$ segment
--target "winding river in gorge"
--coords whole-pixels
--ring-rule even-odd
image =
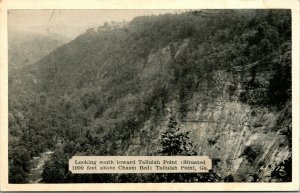
[[[49,151],[49,150],[40,154],[40,156],[36,157],[33,158],[33,166],[30,171],[28,178],[29,179],[29,183],[40,183],[42,179],[42,174],[44,166],[44,165],[49,158],[50,158],[53,153],[53,151]]]

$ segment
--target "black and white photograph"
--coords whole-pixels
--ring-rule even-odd
[[[292,91],[292,9],[193,9],[7,9],[8,97],[8,184],[72,184],[165,183],[211,184],[250,183],[272,184],[293,182],[293,138],[294,132],[292,114],[293,110]],[[117,173],[75,173],[70,171],[69,160],[75,156],[206,156],[211,160],[211,167],[204,172],[179,173],[167,171],[158,173],[129,172]]]

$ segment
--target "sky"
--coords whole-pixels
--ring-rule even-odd
[[[109,10],[105,9],[99,10],[56,10],[49,10],[9,10],[8,17],[8,26],[9,32],[14,31],[21,31],[39,33],[44,34],[51,33],[55,33],[72,39],[84,32],[89,28],[97,27],[103,25],[107,21],[109,22],[114,21],[118,22],[125,21],[131,21],[134,17],[138,16],[147,15],[157,15],[167,13],[174,13],[176,10],[133,10]]]

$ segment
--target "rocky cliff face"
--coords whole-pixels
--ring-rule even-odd
[[[265,107],[256,107],[243,103],[238,100],[241,92],[242,92],[240,76],[223,71],[215,71],[213,75],[214,85],[211,89],[206,79],[199,83],[201,88],[199,92],[194,92],[192,97],[186,102],[188,110],[185,117],[179,118],[180,128],[184,131],[188,131],[193,142],[195,151],[200,155],[206,155],[213,159],[214,166],[213,170],[224,179],[228,176],[234,176],[233,181],[271,181],[271,171],[279,164],[291,156],[291,150],[288,137],[280,131],[285,128],[277,127],[280,123],[283,112],[272,111]],[[175,114],[179,111],[180,102],[175,99],[166,105],[165,112],[165,117],[161,120],[156,120],[152,117],[145,123],[143,128],[133,136],[132,143],[126,153],[128,155],[148,155],[154,152],[160,148],[160,134],[166,130],[170,113]],[[181,44],[177,45],[177,50],[173,56],[169,46],[158,51],[154,54],[149,56],[148,65],[152,69],[153,73],[168,63],[187,47],[189,41],[185,40]],[[218,95],[214,98],[211,94],[211,90],[217,91]],[[291,120],[287,118],[284,124],[290,126]],[[232,85],[235,89],[230,89]]]
[[[278,131],[272,131],[276,124],[279,113],[270,112],[266,109],[253,108],[247,105],[236,101],[231,102],[217,101],[216,102],[207,104],[207,107],[202,107],[201,112],[193,111],[189,112],[190,117],[180,123],[183,131],[189,131],[191,140],[194,142],[194,148],[199,155],[206,155],[215,160],[214,171],[220,176],[224,178],[230,175],[234,176],[234,181],[249,181],[253,180],[253,175],[261,181],[271,181],[271,171],[279,164],[291,155],[291,151],[287,137]],[[129,148],[127,155],[146,155],[160,148],[160,137],[162,132],[166,130],[167,126],[167,121],[162,120],[159,124],[149,120],[141,131],[134,136],[133,141]]]
[[[235,176],[235,181],[246,181],[251,175],[256,175],[263,180],[269,180],[271,168],[286,159],[290,153],[288,146],[288,141],[285,136],[278,133],[270,130],[275,126],[278,115],[263,109],[252,108],[246,105],[236,102],[216,102],[208,106],[200,115],[205,115],[200,119],[195,119],[194,121],[183,123],[185,130],[191,131],[191,138],[195,143],[195,147],[200,155],[207,155],[214,159],[220,161],[215,168],[221,176],[226,176],[230,175]]]

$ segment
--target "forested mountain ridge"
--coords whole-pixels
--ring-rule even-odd
[[[150,155],[162,152],[161,137],[168,127],[168,116],[175,117],[181,130],[192,133],[190,137],[194,144],[195,153],[209,156],[215,161],[214,172],[219,178],[192,176],[190,180],[210,181],[247,181],[249,176],[244,175],[245,171],[253,171],[250,176],[257,181],[280,180],[290,180],[289,172],[283,177],[274,172],[268,179],[261,173],[260,168],[276,167],[290,157],[291,147],[290,141],[291,137],[291,16],[288,10],[225,10],[216,11],[193,11],[180,14],[168,14],[157,16],[138,17],[125,26],[114,28],[107,25],[97,29],[91,29],[67,44],[60,47],[35,64],[27,66],[10,78],[9,87],[10,170],[10,181],[15,183],[26,182],[30,166],[30,159],[47,149],[56,150],[51,159],[46,163],[43,174],[43,182],[88,182],[153,181],[169,181],[167,176],[134,175],[125,179],[122,175],[73,175],[68,172],[67,161],[72,155]],[[225,146],[236,147],[233,152],[224,152]],[[181,181],[188,177],[179,176],[176,181]],[[21,158],[29,162],[17,162]]]

